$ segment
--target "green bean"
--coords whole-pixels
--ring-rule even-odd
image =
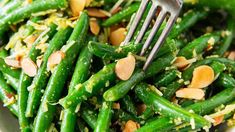
[[[163,87],[168,85],[172,82],[179,76],[180,76],[181,73],[177,70],[175,69],[171,70],[170,70],[164,73],[159,76],[157,76],[154,80],[154,85],[157,87]]]
[[[131,43],[125,46],[119,47],[112,46],[107,44],[104,44],[96,42],[91,41],[90,43],[89,41],[89,50],[95,55],[101,58],[105,59],[114,60],[126,57],[130,52],[134,54],[136,54],[140,52],[142,47],[142,44],[137,44]],[[171,41],[167,41],[160,49],[157,55],[155,56],[158,57],[164,55],[170,52],[176,51],[177,50],[176,45],[176,41],[172,40]]]
[[[22,71],[19,82],[18,91],[18,98],[19,116],[19,121],[20,127],[22,131],[30,131],[30,126],[29,118],[26,117],[26,112],[28,96],[28,89],[27,89],[30,85],[32,81],[33,78],[29,76]],[[36,62],[36,58],[40,55],[41,50],[36,48],[38,47],[37,46],[40,42],[46,35],[43,34],[42,37],[37,39],[33,44],[30,50],[28,56],[27,54],[27,58],[31,59],[34,62]],[[48,33],[49,34],[53,34],[55,30],[51,29]]]
[[[235,2],[233,1],[219,0],[215,1],[211,0],[199,0],[195,2],[197,3],[194,3],[190,0],[186,0],[185,3],[195,4],[200,6],[207,7],[214,9],[222,9],[220,8],[227,10],[232,14],[234,14],[235,12],[235,7],[234,9],[235,5]]]
[[[168,100],[171,100],[177,90],[183,86],[183,82],[179,82],[182,80],[178,80],[176,81],[175,81],[170,84],[162,91],[163,95],[164,98]]]
[[[225,88],[234,88],[235,86],[235,79],[231,76],[227,74],[223,73],[219,76],[219,77],[216,82],[216,86],[221,86],[219,87],[223,86]]]
[[[127,121],[131,120],[139,122],[141,121],[138,117],[125,111],[121,109],[117,109],[119,110],[114,110],[113,120],[118,121],[123,121],[127,122]]]
[[[82,115],[80,115],[85,122],[93,129],[95,129],[98,116],[97,112],[92,109],[92,108],[87,105],[89,104],[83,103],[82,104],[82,105],[80,113]]]
[[[82,46],[88,30],[88,15],[85,13],[81,13],[79,20],[78,20],[73,32],[66,44],[61,50],[65,53],[65,56],[60,63],[56,66],[50,79],[47,86],[39,108],[37,116],[34,123],[34,130],[35,132],[42,131],[42,132],[46,131],[49,127],[52,121],[56,107],[55,105],[51,104],[52,103],[58,102],[62,91],[69,74],[69,72],[71,72],[73,65],[76,59],[80,49]]]
[[[213,70],[215,75],[215,78],[219,77],[220,75],[226,68],[225,64],[221,63],[222,62],[213,61],[210,65],[210,66]]]
[[[60,100],[60,104],[65,108],[68,108],[75,105],[83,100],[85,100],[95,94],[102,89],[109,86],[109,84],[115,81],[116,77],[115,70],[114,72],[115,66],[117,64],[113,63],[108,65],[107,65],[97,73],[91,76],[87,81],[82,84],[78,84],[75,89],[71,92],[72,93],[64,98],[65,99]]]
[[[174,119],[180,118],[185,121],[190,122],[193,118],[196,124],[197,125],[202,127],[206,126],[210,126],[210,123],[202,117],[196,114],[193,114],[180,107],[174,105],[154,92],[152,89],[148,88],[148,85],[142,83],[135,88],[135,92],[140,99],[146,104],[148,105],[152,105],[154,108],[155,112],[158,112],[166,116],[172,117]]]
[[[130,113],[134,115],[137,115],[137,111],[133,101],[131,99],[129,95],[126,95],[126,96],[122,98],[120,102],[121,104],[122,109],[123,109]]]
[[[102,106],[99,112],[98,117],[94,131],[95,132],[108,132],[109,130],[109,126],[111,122],[112,112],[113,114],[112,107],[113,102],[108,102],[104,101],[102,104]]]
[[[172,124],[174,124],[170,117],[166,117],[160,118],[157,117],[157,118],[150,122],[145,124],[145,125],[136,131],[137,132],[147,132],[145,131],[149,132],[164,131],[168,131],[175,126]]]
[[[69,94],[75,89],[76,85],[77,85],[84,82],[88,78],[89,70],[92,58],[92,54],[89,51],[87,46],[85,47],[84,47],[80,54],[77,62],[76,65],[72,79],[69,86]],[[76,120],[76,116],[75,113],[76,107],[72,107],[68,109],[66,109],[64,110],[64,114],[61,127],[61,131],[64,132],[70,132],[74,131],[75,124]]]
[[[32,2],[32,3],[17,9],[7,15],[0,20],[0,35],[1,37],[6,30],[7,30],[8,26],[12,24],[16,24],[25,19],[26,18],[28,18],[33,14],[49,10],[55,9],[66,8],[67,6],[67,1],[65,0],[52,0],[54,1],[48,0],[44,0],[46,1],[38,1]]]
[[[227,50],[228,52],[228,50],[232,43],[233,37],[235,32],[235,28],[234,19],[233,19],[229,17],[227,24],[227,30],[224,32],[228,32],[229,34],[224,33],[227,35],[225,36],[224,37],[221,44],[214,48],[216,49],[213,51],[214,56],[215,55],[223,56],[224,55]]]
[[[15,93],[14,90],[11,89],[11,88],[6,82],[4,78],[2,73],[0,73],[0,99],[9,110],[16,116],[18,116],[18,107],[16,102],[17,102],[15,97]]]
[[[235,92],[234,88],[228,88],[226,89],[221,92],[217,94],[211,98],[201,102],[198,102],[187,107],[186,108],[186,109],[191,110],[191,109],[196,113],[202,115],[208,114],[212,111],[217,107],[221,105],[221,104],[225,104],[224,105],[233,100],[234,100],[235,96]]]
[[[0,49],[0,57],[3,58],[7,57],[8,56],[8,52],[2,47]]]
[[[45,52],[42,64],[38,71],[38,74],[33,78],[32,83],[29,87],[30,87],[29,93],[29,97],[27,103],[26,113],[26,117],[33,117],[33,116],[37,111],[41,97],[42,97],[42,92],[41,92],[46,86],[50,73],[47,69],[47,65],[48,59],[52,53],[61,48],[68,39],[68,38],[71,33],[71,28],[67,27],[69,28],[61,29],[53,36],[50,32],[49,34],[50,38],[53,37],[51,41],[49,42],[49,46]],[[55,30],[55,27],[51,29],[52,31]]]
[[[8,85],[9,84],[11,87],[12,85],[12,89],[13,87],[15,91],[16,90],[17,92],[19,80],[15,78],[14,78],[11,76],[7,74],[3,74],[5,79],[8,81],[6,81]],[[0,51],[0,57],[3,58],[7,57],[8,55],[7,51],[5,49],[1,48]]]
[[[14,78],[9,75],[5,74],[3,74],[5,79],[6,79],[7,85],[8,83],[11,87],[12,86],[13,89],[17,91],[19,84],[19,80]]]
[[[16,0],[12,1],[7,4],[2,8],[0,10],[0,20],[2,18],[16,9],[20,6],[21,6],[22,2],[21,0]]]
[[[220,34],[218,33],[214,33],[212,34],[206,34],[194,40],[183,48],[184,49],[181,49],[178,55],[179,56],[183,56],[187,58],[187,59],[191,59],[192,58],[196,56],[194,55],[197,55],[202,54],[205,49],[207,48],[210,43],[209,42],[210,39],[213,39],[214,42],[212,43],[217,43],[220,39]]]
[[[128,18],[134,13],[137,11],[140,5],[140,3],[136,3],[132,4],[128,7],[119,12],[103,22],[102,25],[102,26],[107,27],[118,23],[122,21],[127,18]]]
[[[121,98],[125,96],[134,86],[140,82],[145,78],[151,77],[151,76],[155,75],[165,69],[165,67],[169,66],[174,58],[174,56],[170,54],[171,55],[168,55],[158,59],[152,63],[148,69],[145,72],[141,70],[137,70],[132,76],[129,80],[125,81],[122,81],[118,83],[114,86],[109,89],[103,94],[103,98],[107,101],[116,101]]]
[[[197,9],[199,10],[190,10],[184,14],[180,22],[175,24],[175,25],[172,29],[172,30],[169,35],[168,38],[175,38],[182,33],[187,30],[194,25],[200,20],[205,18],[208,14],[208,11],[204,10],[203,10]]]
[[[146,106],[146,110],[138,117],[140,118],[146,120],[153,116],[154,114],[154,112],[151,106]]]
[[[222,91],[210,98],[204,101],[198,102],[191,105],[187,107],[184,107],[188,110],[193,110],[193,112],[200,115],[204,115],[208,114],[212,111],[217,107],[221,105],[221,104],[225,104],[224,105],[230,102],[235,99],[235,89],[233,88],[228,88]],[[162,121],[169,123],[167,126],[164,127],[168,128],[173,127],[176,125],[167,117],[162,117],[162,118],[155,120],[155,124],[151,123],[147,125],[147,124],[140,129],[141,130],[145,130],[151,126],[154,125],[156,126],[161,125]],[[158,127],[154,128],[157,130],[158,130]],[[162,129],[161,127],[160,129]],[[151,128],[150,130],[152,130]]]
[[[144,79],[144,77],[145,73],[141,70],[139,70],[135,72],[129,80],[120,82],[118,83],[113,87],[108,90],[103,94],[103,98],[107,101],[116,101],[121,98],[125,96],[129,91],[132,87],[139,83],[140,81]]]

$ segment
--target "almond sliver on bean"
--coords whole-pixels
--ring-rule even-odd
[[[195,62],[196,62],[196,59],[195,58],[188,60],[184,57],[177,57],[176,60],[175,60],[173,65],[177,67],[178,69],[182,69]]]
[[[21,68],[20,61],[13,58],[6,57],[4,60],[7,65],[15,68]]]
[[[224,118],[223,114],[222,116],[220,116],[213,118],[215,121],[213,124],[215,126],[216,126],[222,123]]]
[[[229,53],[228,58],[228,59],[233,60],[235,60],[235,51],[233,51]]]
[[[60,51],[55,51],[57,52],[52,53],[48,59],[47,65],[47,69],[48,67],[50,71],[54,66],[55,66],[59,64],[65,56],[64,52]]]
[[[184,88],[182,89],[181,89],[177,91],[176,92],[176,97],[182,98],[193,99],[200,100],[204,98],[205,94],[203,90],[202,89],[190,88]]]
[[[95,35],[98,35],[100,31],[100,27],[96,19],[97,18],[91,18],[89,22],[91,32]]]
[[[80,12],[84,10],[86,4],[86,0],[70,0],[70,5],[72,12],[73,16],[79,16]]]
[[[193,77],[191,83],[188,87],[191,88],[204,88],[208,86],[214,81],[215,77],[214,71],[211,67],[206,65],[201,65],[203,66],[200,66],[194,69],[193,73]]]
[[[128,80],[132,75],[134,71],[135,67],[135,65],[136,61],[134,56],[132,55],[128,55],[127,57],[122,59],[118,60],[116,65],[115,68],[115,72],[118,78],[122,80]]]
[[[134,132],[141,126],[139,124],[131,120],[127,121],[127,123],[125,125],[123,132]]]
[[[126,35],[126,28],[119,28],[111,32],[110,36],[110,40],[111,44],[115,46],[119,46],[125,39]]]
[[[105,18],[110,16],[112,15],[108,12],[100,9],[92,8],[88,8],[87,11],[88,11],[88,15],[92,17]]]
[[[34,77],[37,73],[37,65],[29,58],[24,58],[21,62],[22,69],[24,73],[31,77]]]

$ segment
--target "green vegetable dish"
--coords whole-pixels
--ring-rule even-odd
[[[70,132],[78,131],[85,132],[89,131],[102,132],[138,132],[207,131],[219,129],[222,124],[232,128],[235,124],[235,43],[234,39],[235,33],[235,0],[184,0],[184,6],[176,23],[148,69],[144,72],[142,68],[147,56],[139,56],[143,43],[147,38],[155,21],[153,18],[142,42],[136,45],[132,39],[129,45],[121,46],[140,4],[141,0],[5,0],[0,0],[0,100],[19,121],[20,130],[24,132],[53,132],[57,131]],[[152,45],[158,40],[159,32],[154,37]],[[159,31],[164,29],[165,21]],[[151,1],[147,8],[151,8]],[[157,10],[155,18],[159,15]],[[146,11],[144,17],[148,16]]]

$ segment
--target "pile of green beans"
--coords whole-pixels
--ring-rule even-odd
[[[234,121],[235,103],[235,50],[234,46],[235,26],[234,20],[235,2],[231,1],[219,0],[215,2],[211,0],[184,0],[184,6],[176,22],[166,40],[147,70],[143,72],[142,67],[148,56],[139,56],[140,51],[150,32],[154,22],[150,24],[142,42],[135,44],[133,39],[128,45],[122,46],[112,45],[112,40],[121,38],[112,38],[113,34],[120,28],[125,28],[124,36],[128,31],[133,18],[140,5],[140,1],[126,0],[95,0],[83,2],[62,0],[34,0],[30,1],[14,0],[0,0],[0,100],[18,120],[21,132],[41,132],[50,131],[72,132],[76,131],[115,132],[122,131],[126,132],[185,131],[206,131],[212,129],[217,129],[218,124]],[[176,94],[181,90],[188,88],[195,78],[197,68],[207,66],[213,71],[214,79],[205,88],[200,88],[205,95],[201,100],[188,97],[180,97]],[[118,75],[117,66],[120,60],[130,55],[135,58],[135,68],[129,79],[125,80]],[[180,57],[185,59],[189,63],[181,67],[177,66],[177,61]],[[151,46],[158,40],[159,33],[157,33],[152,41]],[[80,12],[78,16],[73,15],[75,10]],[[29,64],[24,64],[24,59],[30,60]],[[216,24],[211,20],[220,20]],[[27,72],[36,72],[33,76]],[[161,32],[164,28],[164,24],[160,28]],[[216,120],[218,114],[221,121]],[[129,65],[124,66],[121,68],[128,68]],[[233,108],[228,110],[227,106]]]

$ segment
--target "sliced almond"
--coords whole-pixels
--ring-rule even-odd
[[[135,67],[135,63],[136,61],[134,56],[132,55],[128,55],[128,57],[118,60],[116,65],[115,67],[115,71],[118,78],[122,80],[128,80],[132,75],[134,71]]]
[[[98,23],[96,18],[91,18],[89,22],[91,32],[95,35],[98,35],[100,31],[100,27]]]
[[[203,66],[200,66],[194,69],[193,73],[193,77],[191,83],[188,87],[193,88],[204,88],[208,86],[213,82],[215,78],[215,74],[213,69],[209,66],[205,65],[201,65]]]
[[[215,122],[214,121],[213,125],[216,126],[222,123],[224,118],[223,114],[222,116],[220,116],[213,118]]]
[[[229,53],[228,58],[228,59],[233,60],[235,60],[235,51],[233,51]]]
[[[100,9],[94,8],[88,8],[87,11],[88,11],[88,15],[92,17],[103,18],[105,18],[111,16],[108,12]]]
[[[113,103],[113,109],[120,109],[120,103]]]
[[[128,120],[130,121],[126,121],[128,122],[126,123],[124,128],[123,131],[124,132],[135,132],[139,127],[140,129],[140,125],[137,123],[131,120]]]
[[[4,60],[7,65],[15,68],[21,68],[20,61],[15,59],[15,58],[6,57]]]
[[[176,92],[176,97],[182,98],[193,99],[199,100],[203,99],[203,98],[205,95],[204,91],[202,89],[188,88],[185,88],[181,89],[177,91]]]
[[[195,58],[188,60],[184,57],[180,56],[182,57],[177,57],[173,64],[175,66],[179,69],[183,69],[190,65],[191,64],[197,61],[196,60]]]
[[[125,39],[126,35],[126,28],[119,28],[111,32],[110,36],[110,40],[111,44],[115,46],[119,46]]]
[[[29,58],[24,58],[21,62],[22,69],[24,73],[31,77],[34,77],[37,73],[37,65]]]
[[[27,45],[29,47],[31,47],[33,43],[34,43],[38,36],[36,35],[31,35],[29,36],[23,40]]]
[[[122,10],[122,7],[117,7],[117,8],[113,10],[110,12],[112,15],[117,13]]]
[[[64,52],[60,51],[55,51],[57,52],[52,53],[48,59],[47,66],[48,69],[50,70],[54,68],[54,67],[60,63],[65,56]]]
[[[86,0],[70,0],[70,5],[72,12],[73,16],[79,16],[80,12],[84,10],[86,4]]]

